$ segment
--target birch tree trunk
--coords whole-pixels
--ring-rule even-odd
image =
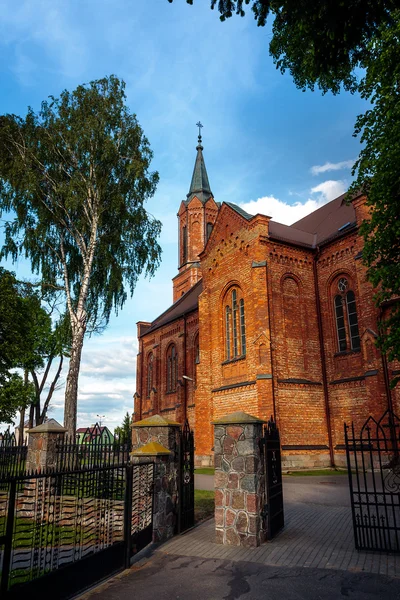
[[[72,337],[71,352],[68,373],[66,383],[64,414],[64,426],[67,430],[67,434],[74,437],[76,432],[77,418],[77,410],[78,382],[82,350],[86,328],[86,324],[79,323],[72,325]]]

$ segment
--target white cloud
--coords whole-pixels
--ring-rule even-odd
[[[312,166],[310,170],[313,175],[316,175],[330,171],[333,171],[345,169],[351,169],[355,161],[353,160],[346,160],[348,161],[343,161],[336,163],[327,162],[323,165],[318,165]]]
[[[320,202],[324,204],[336,198],[345,192],[347,187],[344,181],[338,180],[328,180],[316,186],[311,189],[311,194],[320,194]]]
[[[260,198],[255,201],[239,204],[247,212],[254,215],[258,213],[264,214],[272,217],[274,221],[288,225],[294,223],[345,192],[346,188],[345,182],[341,181],[328,180],[311,189],[309,193],[318,195],[314,198],[309,198],[305,201],[291,204],[283,200],[278,199],[273,196],[265,196]]]

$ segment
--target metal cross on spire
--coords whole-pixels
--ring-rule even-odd
[[[199,120],[197,124],[196,122],[196,125],[199,129],[198,141],[199,143],[200,144],[202,140],[201,134],[201,130],[203,127],[203,126]]]

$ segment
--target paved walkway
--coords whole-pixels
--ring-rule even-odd
[[[182,535],[174,538],[162,546],[159,551],[172,555],[211,558],[259,563],[270,566],[305,567],[374,573],[400,578],[400,555],[360,552],[355,549],[348,489],[347,477],[343,476],[334,477],[301,477],[284,478],[285,529],[274,539],[255,549],[246,549],[215,544],[214,519],[210,520]]]
[[[266,598],[261,592],[268,585],[268,599],[335,599],[343,596],[358,599],[400,598],[400,555],[355,551],[346,477],[286,478],[284,485],[285,510],[285,528],[275,539],[255,549],[245,549],[215,544],[214,519],[207,521],[162,545],[150,549],[129,571],[84,596],[95,600],[128,599],[133,591],[140,590],[142,600],[154,597],[154,592],[162,599],[189,597],[204,600],[211,598]]]

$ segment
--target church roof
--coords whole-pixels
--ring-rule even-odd
[[[150,327],[145,332],[146,335],[151,332],[181,317],[186,314],[198,309],[198,298],[202,291],[202,280],[200,280],[171,306],[168,309],[152,322]]]
[[[252,219],[254,215],[252,215],[243,210],[242,208],[232,203],[228,202],[223,202],[230,207],[247,220],[251,220]]]
[[[278,223],[271,220],[269,224],[269,236],[274,239],[277,239],[313,248],[319,245],[327,242],[348,232],[356,226],[355,210],[352,204],[347,204],[345,200],[347,194],[343,194],[335,199],[289,226]]]
[[[190,187],[187,197],[186,204],[191,201],[195,195],[203,204],[213,195],[211,191],[203,155],[203,147],[201,144],[201,136],[199,136],[199,141],[197,147],[197,154]]]

